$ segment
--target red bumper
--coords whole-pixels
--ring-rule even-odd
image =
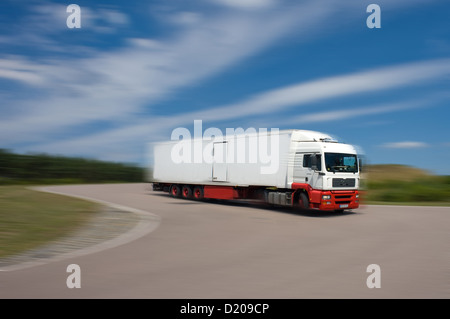
[[[359,207],[360,199],[358,190],[337,190],[329,191],[312,189],[310,185],[301,183],[292,183],[292,189],[302,191],[307,193],[309,197],[309,207],[312,208],[322,210],[336,210],[355,209]]]
[[[355,209],[359,207],[359,192],[356,190],[349,190],[345,191],[343,190],[341,191],[320,191],[320,196],[316,196],[321,200],[318,202],[310,202],[312,208],[316,208],[322,210],[334,210]]]

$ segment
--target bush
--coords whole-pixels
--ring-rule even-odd
[[[134,165],[101,161],[90,159],[56,156],[52,156],[45,154],[31,154],[27,155],[15,154],[4,150],[0,150],[0,184],[6,185],[17,184],[23,184],[86,183],[123,182],[142,182],[144,179],[144,169]]]

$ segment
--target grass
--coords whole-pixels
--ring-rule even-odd
[[[382,205],[403,206],[426,206],[445,207],[450,207],[450,202],[397,202],[369,201],[365,201],[361,204],[370,205]]]
[[[368,167],[364,177],[363,186],[366,191],[365,202],[368,204],[391,204],[414,205],[437,205],[450,206],[450,176],[437,176],[416,168],[399,165],[374,165]]]
[[[92,216],[97,210],[97,205],[93,203],[64,196],[39,192],[28,189],[23,186],[0,186],[0,257],[4,257],[28,250],[61,237],[80,226]]]
[[[404,165],[392,164],[381,164],[377,165],[371,165],[364,168],[364,172],[367,178],[372,181],[405,181],[409,182],[414,181],[421,178],[432,176],[432,174],[424,170],[417,168]]]

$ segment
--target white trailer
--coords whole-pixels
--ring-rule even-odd
[[[258,199],[274,205],[295,206],[302,208],[314,208],[322,210],[338,210],[359,208],[359,195],[358,191],[360,179],[358,155],[356,149],[351,145],[340,143],[327,134],[312,131],[298,130],[273,131],[251,132],[209,138],[180,140],[158,143],[153,146],[154,162],[152,182],[154,190],[168,191],[171,196],[198,199],[206,198],[227,199]]]

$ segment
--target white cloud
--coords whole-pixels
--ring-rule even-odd
[[[238,11],[231,14],[227,11],[199,16],[193,13],[184,16],[182,26],[171,38],[158,40],[140,39],[131,40],[128,46],[114,51],[91,53],[90,58],[39,62],[17,57],[5,57],[0,64],[0,77],[17,81],[41,90],[44,97],[11,101],[7,106],[11,111],[7,118],[0,118],[0,137],[2,144],[25,143],[36,143],[36,149],[58,153],[63,151],[83,153],[112,154],[119,147],[129,147],[133,143],[146,142],[162,130],[192,123],[192,119],[215,120],[224,120],[264,114],[269,114],[308,103],[341,96],[385,90],[408,85],[414,85],[449,74],[450,60],[435,60],[323,78],[267,91],[227,105],[163,117],[139,117],[144,105],[151,105],[183,87],[195,85],[259,52],[295,31],[297,40],[310,36],[319,29],[329,28],[329,22],[335,12],[341,8],[341,3],[308,1],[296,6],[277,6],[276,10]],[[60,139],[62,133],[66,136],[72,135],[79,125],[91,124],[96,121],[109,121],[117,128],[89,135]],[[83,27],[94,26],[99,16],[88,8],[83,9]],[[128,23],[128,17],[112,12],[104,17],[113,26]],[[275,4],[271,0],[250,0],[244,5],[250,7],[268,8]],[[32,23],[50,32],[49,26],[40,18]],[[244,6],[243,1],[221,0],[228,6]],[[44,45],[43,37],[37,36],[34,43]],[[327,116],[347,116],[344,110]],[[63,9],[63,16],[58,16],[58,20],[67,16]]]
[[[187,26],[192,26],[196,24],[201,23],[202,19],[202,15],[201,14],[197,12],[183,11],[184,12],[179,12],[171,15],[167,18],[170,22],[176,25]]]
[[[56,150],[64,150],[70,152],[70,150],[95,149],[112,147],[105,141],[114,141],[109,144],[124,145],[129,141],[143,141],[147,142],[168,139],[168,131],[180,126],[192,125],[193,120],[200,119],[206,122],[223,121],[263,114],[277,113],[294,105],[296,106],[342,95],[350,95],[368,91],[384,90],[408,84],[413,85],[426,79],[433,79],[431,73],[437,77],[441,76],[441,72],[436,72],[435,64],[440,64],[439,60],[410,64],[409,68],[403,65],[351,74],[316,80],[268,91],[229,105],[214,107],[207,110],[190,112],[152,118],[135,120],[132,125],[127,125],[112,130],[59,142],[39,146],[50,153]],[[388,103],[351,109],[345,109],[313,113],[283,120],[283,124],[292,124],[322,122],[385,113],[394,112],[427,106],[427,105],[443,98],[448,98],[447,94],[435,94],[434,96],[412,101],[406,101],[394,103]],[[401,81],[395,82],[395,86],[387,86],[381,81],[375,81],[380,77],[388,77],[400,70],[411,77],[416,69],[424,78],[415,76],[415,81],[406,78]],[[410,144],[399,144],[385,145],[385,147],[417,147],[421,144]],[[304,96],[296,93],[295,88],[302,93],[313,90],[324,94],[312,94]],[[360,86],[355,85],[355,79],[365,79],[366,85]],[[344,92],[332,90],[336,84],[344,88]],[[429,65],[432,71],[424,69],[422,65]],[[291,92],[286,96],[282,92]],[[371,74],[376,79],[370,79]]]
[[[424,148],[429,146],[427,143],[415,141],[403,141],[401,142],[393,142],[382,144],[381,146],[386,148],[399,149],[407,149]]]
[[[309,3],[294,10],[282,10],[275,13],[263,13],[259,15],[250,15],[243,13],[218,13],[208,17],[181,30],[171,38],[159,41],[151,40],[130,41],[128,47],[115,51],[99,53],[90,58],[69,60],[55,60],[43,62],[34,62],[29,59],[8,59],[0,68],[0,74],[5,78],[19,80],[31,85],[39,79],[40,89],[46,92],[45,97],[26,101],[19,101],[21,110],[28,108],[28,112],[17,112],[8,119],[0,119],[0,135],[9,137],[9,142],[23,141],[24,136],[28,136],[28,142],[52,136],[77,125],[81,125],[94,121],[121,120],[128,119],[141,110],[144,105],[151,105],[181,87],[190,86],[235,64],[263,49],[287,33],[291,32],[294,26],[320,23],[314,19],[323,14],[320,6]],[[26,71],[11,73],[12,67]],[[12,110],[20,108],[13,104],[8,107]]]
[[[107,22],[108,23],[115,25],[125,25],[129,23],[129,20],[128,16],[121,12],[117,10],[107,9],[103,9],[99,11],[101,19]]]
[[[391,66],[377,69],[330,77],[300,83],[264,92],[253,96],[240,102],[185,114],[183,116],[190,119],[195,118],[210,120],[221,118],[222,120],[278,112],[293,107],[337,97],[384,90],[389,90],[408,85],[415,85],[450,74],[450,59],[444,59]],[[326,116],[330,118],[348,115],[349,110],[317,115],[321,117]],[[386,111],[389,105],[377,111],[359,110],[364,113]],[[313,119],[317,120],[316,114]]]
[[[67,29],[66,20],[69,14],[66,11],[68,3],[67,5],[45,2],[39,3],[40,4],[29,6],[33,14],[27,17],[26,25],[22,23],[22,31],[26,31],[27,28],[32,28],[34,33],[53,33],[62,31]]]
[[[265,8],[273,6],[276,2],[273,0],[215,0],[213,1],[217,3],[228,7],[243,9],[250,9]]]
[[[25,84],[32,85],[40,85],[45,81],[40,75],[41,66],[32,63],[20,57],[16,56],[10,56],[0,60],[0,78],[3,78],[21,82]]]
[[[100,33],[109,33],[118,32],[118,29],[123,27],[129,24],[130,20],[128,16],[122,12],[118,10],[112,9],[100,8],[95,10],[87,6],[81,6],[81,19],[82,29],[83,29]]]
[[[425,106],[434,100],[433,98],[407,101],[392,103],[384,103],[379,105],[375,105],[355,108],[347,109],[343,109],[312,113],[308,113],[289,119],[287,123],[299,124],[302,123],[311,123],[324,122],[348,119],[358,117],[379,114],[402,111]]]
[[[4,78],[17,81],[22,82],[29,84],[34,85],[41,83],[41,79],[38,74],[32,73],[33,72],[21,71],[8,68],[2,68],[4,69],[0,69],[0,78]]]
[[[6,25],[0,37],[0,43],[19,48],[25,48],[38,51],[71,53],[72,52],[82,53],[79,49],[88,50],[91,49],[84,46],[77,41],[71,42],[67,41],[62,44],[57,37],[63,35],[69,38],[67,23],[67,19],[71,13],[66,11],[70,1],[66,4],[59,4],[50,2],[44,0],[27,5],[23,4],[17,8],[18,14],[16,19]],[[125,27],[129,24],[130,20],[128,16],[119,10],[112,8],[105,8],[103,4],[98,4],[94,7],[89,5],[81,5],[81,27],[86,38],[92,37],[101,33],[111,33]]]

